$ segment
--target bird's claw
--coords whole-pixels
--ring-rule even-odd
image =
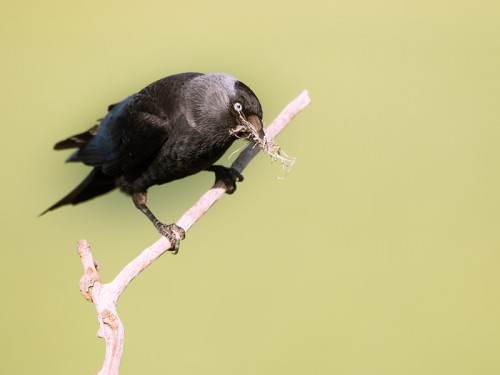
[[[174,223],[168,225],[160,223],[157,228],[161,235],[162,235],[168,239],[171,245],[171,246],[167,251],[171,251],[174,255],[178,253],[181,239],[182,241],[185,237],[185,233],[184,229],[178,226]]]
[[[226,188],[226,194],[232,194],[236,189],[236,181],[240,182],[244,180],[243,176],[240,172],[233,168],[228,168],[220,165],[216,165],[209,168],[210,170],[214,172],[216,177],[216,181],[220,180],[223,182]]]

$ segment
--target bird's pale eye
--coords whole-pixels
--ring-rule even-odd
[[[235,102],[233,106],[233,107],[237,112],[241,112],[243,109],[243,105],[241,103],[237,102]]]

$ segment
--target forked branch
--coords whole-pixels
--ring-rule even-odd
[[[106,352],[103,367],[97,374],[104,375],[113,375],[118,374],[122,356],[124,339],[124,328],[116,311],[118,299],[125,289],[136,276],[172,247],[167,237],[161,237],[159,240],[144,250],[133,260],[121,270],[112,282],[105,284],[101,283],[96,264],[90,251],[90,246],[86,240],[79,240],[77,246],[84,270],[84,275],[80,281],[80,290],[86,299],[94,303],[99,323],[98,337],[104,338],[106,343]],[[225,185],[218,180],[212,188],[202,195],[199,200],[175,223],[187,232],[208,210],[212,205],[225,194]],[[291,121],[297,114],[311,103],[307,91],[303,91],[298,97],[288,104],[273,122],[265,130],[268,142],[274,146],[273,140]],[[231,166],[241,173],[261,149],[250,144],[239,155]]]

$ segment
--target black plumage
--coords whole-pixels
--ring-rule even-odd
[[[235,189],[235,181],[243,178],[236,170],[214,164],[238,137],[246,137],[250,135],[244,131],[239,134],[232,131],[239,126],[250,124],[263,138],[262,121],[262,110],[259,100],[249,87],[228,74],[220,73],[207,74],[193,73],[182,73],[161,79],[149,85],[139,92],[108,108],[108,114],[98,124],[87,131],[59,142],[53,148],[58,149],[78,148],[66,161],[80,162],[93,167],[89,175],[71,192],[48,209],[44,213],[64,205],[80,203],[118,188],[132,198],[134,203],[153,223],[159,232],[175,243],[175,252],[178,246],[176,238],[184,236],[183,230],[174,224],[164,225],[152,213],[146,205],[147,191],[150,186],[167,183],[206,170],[212,171],[226,183],[229,194]]]

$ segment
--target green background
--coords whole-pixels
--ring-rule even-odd
[[[229,72],[248,84],[262,100],[267,124],[303,89],[308,89],[313,102],[277,140],[298,161],[286,179],[280,181],[281,167],[262,154],[249,166],[236,194],[224,197],[188,234],[177,257],[167,254],[132,283],[119,302],[119,314],[127,329],[122,374],[500,374],[500,240],[500,2],[483,0],[465,1],[259,1],[21,1],[5,0],[0,4],[1,148],[1,349],[0,374],[92,374],[101,367],[105,343],[95,337],[98,326],[93,306],[81,297],[77,285],[83,270],[74,247],[77,239],[86,237],[101,265],[103,281],[109,281],[128,261],[159,237],[127,197],[116,192],[77,207],[65,207],[38,219],[37,215],[76,185],[89,170],[84,166],[62,164],[68,153],[51,151],[54,142],[92,126],[108,106],[161,77],[182,71]],[[213,183],[213,174],[204,174],[150,190],[150,205],[162,220],[173,222]]]

